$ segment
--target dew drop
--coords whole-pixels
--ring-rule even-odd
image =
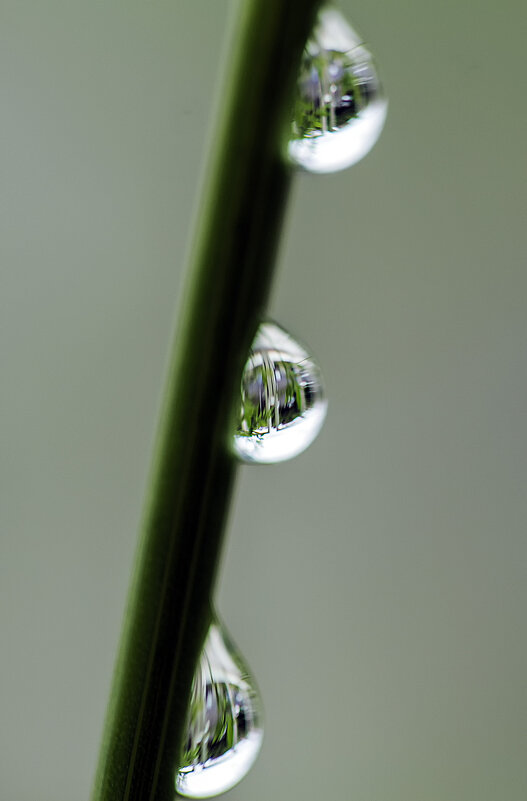
[[[234,439],[234,450],[245,462],[274,463],[289,459],[304,451],[316,437],[325,419],[327,408],[321,372],[313,357],[281,327],[271,322],[265,322],[259,327],[243,372],[241,387],[241,406],[238,426]]]
[[[261,700],[255,683],[243,659],[218,620],[212,621],[193,680],[187,726],[187,740],[184,748],[183,763],[176,774],[176,790],[180,795],[192,798],[205,798],[217,795],[230,789],[246,775],[258,755],[263,739]]]
[[[336,9],[328,7],[320,11],[312,38],[307,43],[301,64],[291,137],[288,148],[289,156],[294,164],[314,173],[329,173],[347,168],[365,156],[377,141],[385,122],[387,105],[371,54],[359,36]]]

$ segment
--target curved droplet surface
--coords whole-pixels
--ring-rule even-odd
[[[246,664],[225,630],[218,620],[214,620],[211,624],[193,681],[187,726],[187,739],[184,749],[183,763],[176,774],[176,790],[181,795],[192,798],[205,798],[217,795],[230,789],[246,775],[258,755],[263,739],[262,708],[258,690]]]
[[[329,173],[347,168],[365,156],[376,142],[385,122],[387,106],[371,53],[362,42],[359,36],[336,9],[329,7],[320,11],[312,38],[307,43],[301,63],[291,137],[288,148],[290,159],[298,166],[315,173]]]
[[[234,450],[243,461],[261,463],[274,463],[289,459],[304,451],[316,437],[325,419],[327,407],[321,370],[311,355],[281,327],[271,321],[260,325],[243,372],[241,387],[241,404],[238,427],[234,439]]]

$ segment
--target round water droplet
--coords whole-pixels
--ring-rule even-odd
[[[289,459],[305,450],[317,435],[325,419],[327,406],[320,369],[308,352],[285,331],[275,323],[265,322],[259,328],[243,372],[241,387],[241,407],[238,427],[234,439],[235,452],[246,462],[273,463]]]
[[[183,763],[176,774],[176,790],[181,795],[192,798],[205,798],[217,795],[230,789],[246,775],[258,755],[263,739],[262,713],[260,697],[254,681],[243,659],[218,621],[214,620],[211,624],[193,681],[187,725],[187,740],[184,748]]]
[[[349,167],[367,154],[377,140],[383,127],[387,110],[387,102],[384,97],[371,54],[338,10],[325,7],[319,14],[313,36],[307,43],[301,64],[291,137],[288,148],[290,158],[298,166],[315,173],[329,173]]]

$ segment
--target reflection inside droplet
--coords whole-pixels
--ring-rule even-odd
[[[243,659],[218,621],[214,620],[211,624],[193,681],[187,726],[187,740],[184,748],[183,763],[176,774],[176,790],[181,795],[193,798],[204,798],[217,795],[230,789],[244,777],[256,759],[262,744],[263,734],[261,703],[257,687]]]
[[[324,173],[340,170],[350,166],[367,154],[377,140],[384,125],[387,107],[371,54],[359,37],[338,11],[332,8],[324,8],[319,14],[313,35],[306,46],[301,64],[291,137],[288,148],[290,158],[297,165],[311,172]]]
[[[321,372],[313,357],[281,327],[274,323],[265,322],[259,328],[243,372],[241,387],[241,405],[238,427],[234,439],[235,452],[246,462],[273,463],[289,459],[305,450],[317,435],[325,419],[327,408]]]

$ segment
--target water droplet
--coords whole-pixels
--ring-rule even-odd
[[[291,137],[288,148],[290,158],[298,166],[315,173],[329,173],[351,166],[366,155],[378,139],[385,121],[387,106],[371,54],[358,35],[337,10],[327,7],[320,12],[312,38],[307,43],[301,64]]]
[[[275,323],[266,322],[259,327],[243,373],[241,385],[241,409],[238,427],[234,439],[235,452],[246,462],[273,463],[289,459],[305,450],[316,437],[325,419],[327,406],[320,369],[308,352],[285,331]]]
[[[183,763],[176,774],[176,790],[181,795],[192,798],[205,798],[217,795],[230,789],[246,775],[258,755],[263,739],[262,713],[260,697],[254,681],[244,661],[223,627],[217,620],[212,620],[193,681],[187,725],[187,741],[184,748]]]

